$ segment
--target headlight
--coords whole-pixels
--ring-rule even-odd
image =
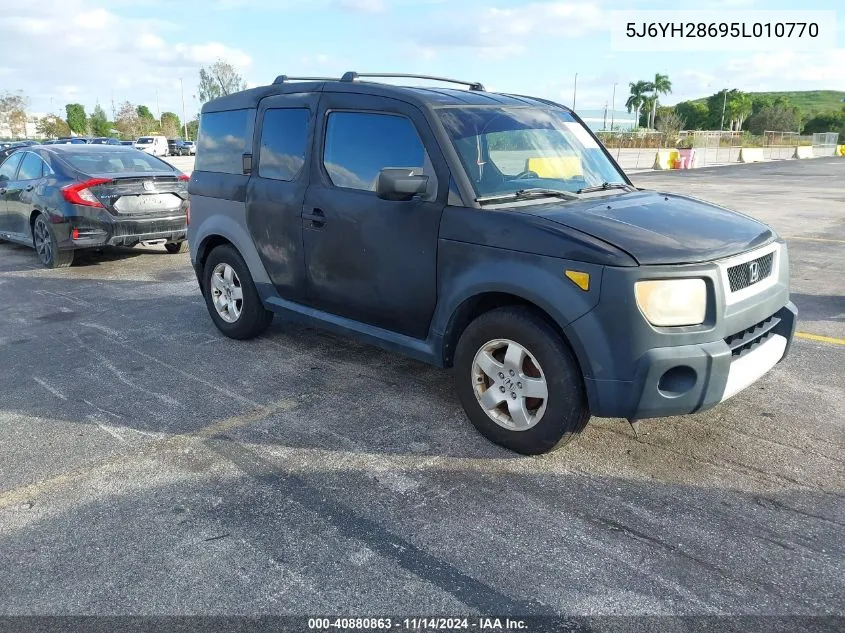
[[[635,294],[637,305],[648,321],[654,326],[672,326],[695,325],[702,323],[705,319],[707,298],[706,285],[704,279],[673,279],[669,280],[644,280],[635,283]]]

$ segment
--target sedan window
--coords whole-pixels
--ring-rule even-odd
[[[14,179],[19,164],[23,155],[22,151],[10,155],[0,166],[0,181],[6,182]]]
[[[42,177],[43,160],[37,154],[30,152],[26,152],[20,167],[17,178],[18,181],[35,180]]]

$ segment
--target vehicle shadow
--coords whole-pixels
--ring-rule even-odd
[[[845,322],[845,296],[839,295],[817,295],[796,293],[792,292],[790,296],[791,300],[795,303],[798,308],[801,320],[814,321],[824,321]]]

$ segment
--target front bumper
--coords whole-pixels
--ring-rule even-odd
[[[710,408],[726,400],[758,380],[786,356],[794,335],[797,313],[796,307],[790,302],[770,317],[740,333],[745,337],[723,339],[710,343],[649,350],[639,361],[636,378],[630,386],[629,410],[624,417],[638,419],[693,413]]]
[[[787,249],[779,242],[763,248],[778,250],[772,275],[749,292],[727,289],[723,262],[643,267],[639,269],[605,268],[601,283],[601,298],[594,310],[563,328],[579,361],[592,415],[636,419],[693,413],[713,406],[734,395],[761,377],[787,355],[794,334],[797,310],[789,300],[789,270]],[[707,316],[701,325],[666,328],[651,326],[639,311],[631,290],[638,278],[703,278],[708,288]],[[756,250],[741,257],[754,256]]]

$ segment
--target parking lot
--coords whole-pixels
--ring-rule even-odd
[[[758,383],[717,408],[699,415],[643,421],[639,440],[624,420],[594,418],[580,438],[559,452],[536,458],[520,457],[490,444],[473,430],[455,399],[449,373],[337,337],[275,321],[267,335],[244,343],[220,336],[208,316],[187,255],[169,255],[158,245],[81,256],[71,269],[42,270],[31,249],[0,243],[0,587],[0,610],[7,614],[321,614],[354,615],[469,614],[844,614],[845,540],[845,159],[826,158],[635,175],[636,185],[694,195],[732,207],[772,224],[789,243],[799,333],[788,358]],[[189,172],[190,158],[173,160]]]

